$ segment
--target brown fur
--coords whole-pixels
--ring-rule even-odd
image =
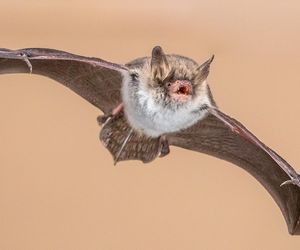
[[[199,95],[203,90],[202,85],[208,76],[211,59],[199,66],[194,60],[183,56],[172,54],[169,55],[164,53],[160,47],[159,48],[155,47],[152,53],[152,57],[144,57],[133,60],[126,65],[135,73],[135,69],[143,70],[139,75],[142,79],[138,81],[145,84],[145,88],[149,89],[149,91],[155,92],[157,102],[161,104],[162,100],[166,105],[170,104],[170,108],[177,108],[178,106],[184,105],[173,100],[167,95],[167,91],[164,86],[169,82],[173,80],[187,80],[193,85],[193,97]]]
[[[119,161],[130,160],[138,159],[145,163],[149,162],[155,159],[158,155],[160,151],[160,142],[159,138],[149,138],[144,135],[137,132],[138,131],[133,131],[124,148],[121,152],[120,151],[121,147],[127,136],[130,133],[131,129],[130,125],[127,122],[123,112],[122,112],[108,120],[103,127],[100,133],[100,139],[103,144],[109,151],[112,155],[114,159],[115,163]],[[121,154],[118,156],[119,153]]]

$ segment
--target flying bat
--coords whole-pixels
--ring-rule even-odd
[[[289,234],[300,234],[300,175],[282,158],[275,152],[263,143],[239,122],[220,111],[214,100],[207,81],[213,56],[204,63],[199,65],[193,60],[183,56],[165,54],[160,46],[153,48],[151,56],[136,59],[124,65],[112,63],[97,58],[80,56],[65,52],[51,49],[37,48],[14,50],[0,49],[0,73],[32,73],[46,76],[59,82],[69,88],[95,106],[103,112],[97,119],[102,128],[100,134],[100,140],[112,155],[115,163],[126,160],[139,160],[145,163],[152,161],[156,158],[165,156],[170,152],[169,145],[176,146],[191,150],[208,154],[233,163],[243,168],[256,178],[269,192],[281,210],[287,224]]]

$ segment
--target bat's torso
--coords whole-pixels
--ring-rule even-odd
[[[199,93],[188,103],[184,105],[173,103],[167,103],[163,95],[160,95],[155,89],[149,88],[146,83],[148,75],[144,73],[148,69],[150,58],[143,58],[135,61],[131,64],[129,64],[130,70],[129,75],[124,75],[122,85],[122,96],[125,114],[130,125],[134,128],[151,137],[157,137],[164,134],[174,132],[188,127],[194,124],[198,121],[206,116],[207,112],[205,108],[212,105],[210,91],[206,82],[203,83],[201,87],[197,89]],[[139,75],[139,80],[135,79],[135,75]],[[192,64],[189,60],[188,63]]]

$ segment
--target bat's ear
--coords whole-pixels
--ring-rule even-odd
[[[199,82],[203,82],[208,77],[210,69],[210,65],[212,62],[214,58],[214,55],[212,55],[210,59],[209,59],[197,68],[196,78]]]
[[[164,53],[161,47],[159,46],[155,46],[152,51],[151,64],[151,71],[153,79],[162,79],[167,72],[169,67],[169,66],[166,55]]]

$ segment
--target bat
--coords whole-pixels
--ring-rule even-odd
[[[18,50],[0,49],[0,74],[9,73],[29,73],[43,75],[59,82],[69,88],[95,106],[104,113],[96,119],[102,128],[99,136],[102,143],[109,151],[113,157],[115,163],[126,160],[139,160],[146,163],[169,154],[171,145],[208,154],[235,164],[244,169],[257,179],[268,191],[279,207],[287,224],[289,234],[300,234],[300,175],[282,158],[275,152],[263,143],[239,122],[220,111],[214,100],[207,81],[213,56],[202,64],[198,65],[195,61],[184,56],[165,54],[160,46],[153,47],[151,56],[138,58],[124,65],[112,63],[98,58],[80,56],[57,50],[41,48],[22,49]]]

